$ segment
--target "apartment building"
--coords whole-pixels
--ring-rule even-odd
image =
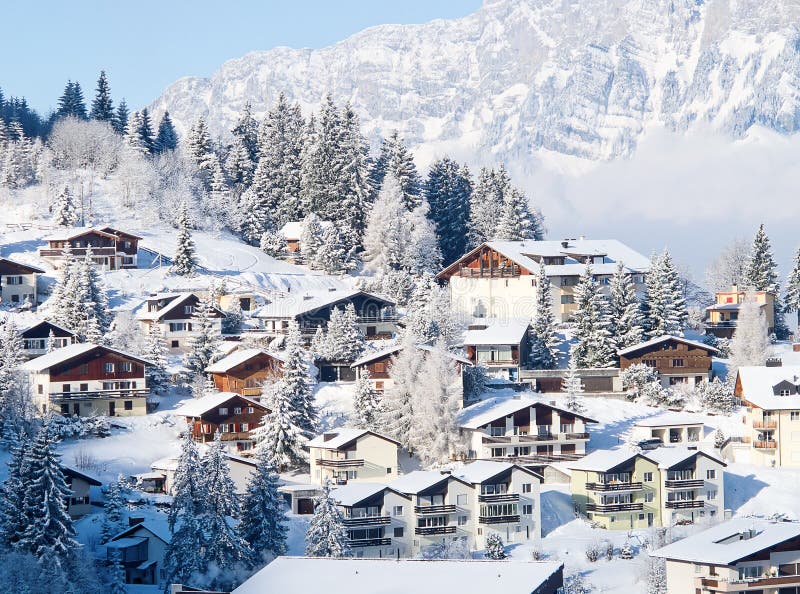
[[[735,452],[736,461],[767,466],[779,466],[796,467],[800,466],[800,366],[743,366],[738,369],[734,394],[746,408],[743,420],[748,432],[744,442],[750,447],[736,447]]]
[[[705,326],[706,332],[720,338],[731,338],[736,328],[741,307],[746,301],[751,300],[758,304],[764,313],[767,321],[767,334],[773,333],[775,328],[775,294],[767,291],[745,291],[734,285],[729,291],[716,292],[715,303],[706,308],[707,318]]]
[[[388,482],[398,478],[398,464],[399,442],[387,437],[368,430],[349,428],[339,428],[325,432],[306,443],[310,453],[310,475],[313,482],[323,485],[327,479],[338,486],[356,482]]]
[[[586,445],[590,438],[588,425],[598,421],[555,405],[556,401],[543,399],[529,393],[514,397],[497,397],[485,399],[462,410],[459,417],[459,426],[468,446],[467,457],[471,459],[486,459],[512,461],[527,465],[536,465],[562,460],[573,460],[585,455]]]
[[[667,594],[684,594],[694,592],[706,594],[736,593],[769,594],[796,594],[800,589],[800,523],[749,517],[742,517],[727,521],[668,545],[653,552],[653,556],[665,559]]]
[[[467,253],[438,274],[437,278],[448,282],[452,311],[474,318],[517,318],[534,319],[536,315],[535,293],[537,276],[542,262],[550,283],[555,314],[558,321],[568,321],[576,309],[574,290],[588,260],[592,265],[593,274],[606,294],[618,263],[622,262],[639,292],[643,291],[645,276],[650,266],[649,259],[617,240],[568,239],[561,241],[492,241],[484,243]]]
[[[703,452],[681,448],[660,448],[643,454],[627,449],[596,451],[577,461],[569,463],[572,498],[577,511],[592,522],[606,529],[625,530],[698,522],[704,518],[708,521],[721,517],[724,504],[723,462]]]
[[[194,314],[200,303],[200,297],[194,293],[160,293],[148,297],[143,308],[136,316],[143,332],[147,333],[152,325],[157,325],[164,337],[167,346],[171,353],[185,352],[189,350],[194,332],[193,326],[196,322]],[[220,309],[214,306],[212,322],[215,333],[222,335],[222,320],[226,314]]]
[[[620,370],[624,370],[635,364],[643,364],[656,370],[662,383],[666,387],[682,384],[693,386],[712,378],[712,357],[720,353],[717,349],[703,343],[669,335],[663,335],[618,351],[620,362]]]
[[[0,258],[0,305],[20,306],[27,303],[32,307],[37,307],[38,297],[37,280],[39,275],[46,272],[40,268],[20,263],[4,258]]]
[[[486,368],[488,376],[518,382],[521,368],[528,366],[530,353],[530,339],[529,335],[530,323],[528,319],[509,318],[500,320],[496,319],[480,320],[470,325],[465,333],[463,343],[466,349],[467,357],[474,365],[482,365]]]

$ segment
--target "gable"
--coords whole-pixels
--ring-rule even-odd
[[[48,321],[43,321],[21,332],[22,338],[48,338],[51,332],[55,337],[64,338],[73,338],[75,333],[54,324]]]
[[[777,396],[783,395],[787,395],[785,392],[788,392],[788,395],[797,395],[798,393],[798,386],[791,382],[787,380],[783,380],[773,386],[773,394]]]
[[[511,258],[491,248],[486,244],[482,244],[457,260],[439,273],[436,278],[441,279],[448,279],[464,270],[476,275],[483,271],[488,275],[492,271],[508,270],[519,275],[532,275],[530,271]]]
[[[237,378],[246,378],[256,374],[273,372],[279,369],[281,363],[277,358],[273,357],[266,353],[262,352],[235,366],[226,372],[218,375],[230,375]]]
[[[12,261],[4,258],[0,258],[0,276],[15,275],[27,275],[45,273],[42,269]]]
[[[144,373],[144,362],[140,359],[120,353],[112,352],[99,348],[76,356],[65,362],[50,367],[49,372],[52,380],[58,378],[111,379],[143,377]],[[114,363],[114,371],[109,373],[105,371],[105,363]],[[122,371],[120,363],[131,363],[131,371]]]

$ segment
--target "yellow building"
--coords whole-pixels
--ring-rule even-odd
[[[368,430],[348,428],[339,428],[321,434],[308,442],[310,457],[310,474],[313,482],[323,485],[327,479],[338,486],[353,482],[387,482],[395,480],[398,476],[398,460],[399,442]]]
[[[730,291],[716,292],[716,303],[706,308],[708,319],[706,326],[706,332],[722,338],[731,338],[736,328],[741,307],[749,298],[761,306],[765,313],[767,321],[768,333],[774,333],[775,319],[774,304],[775,296],[772,292],[760,291],[746,292],[733,285]]]

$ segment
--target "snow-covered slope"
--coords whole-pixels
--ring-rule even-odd
[[[327,93],[354,104],[372,138],[397,127],[422,155],[444,152],[468,154],[471,161],[503,160],[518,167],[535,152],[552,152],[597,160],[630,154],[650,126],[684,130],[703,122],[735,138],[756,124],[787,134],[800,128],[800,32],[800,3],[780,0],[487,0],[482,8],[463,19],[434,21],[423,25],[387,25],[370,28],[332,46],[317,50],[280,48],[256,52],[226,63],[210,78],[184,78],[169,86],[153,106],[158,114],[166,108],[183,131],[201,114],[207,117],[213,132],[226,133],[247,100],[261,115],[281,92],[310,109]]]

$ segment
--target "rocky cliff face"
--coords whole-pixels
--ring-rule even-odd
[[[441,151],[467,149],[481,160],[497,159],[519,164],[537,153],[552,152],[593,160],[606,160],[631,154],[646,131],[654,126],[680,131],[704,124],[737,138],[757,124],[788,135],[800,128],[800,4],[784,0],[488,0],[481,9],[465,18],[403,26],[389,25],[370,28],[332,46],[317,50],[279,48],[250,54],[228,62],[210,78],[184,78],[169,86],[152,106],[157,115],[167,108],[180,129],[187,129],[200,114],[206,116],[213,132],[225,134],[247,100],[260,116],[282,91],[309,110],[329,91],[337,101],[352,101],[372,139],[397,127],[411,145]]]

